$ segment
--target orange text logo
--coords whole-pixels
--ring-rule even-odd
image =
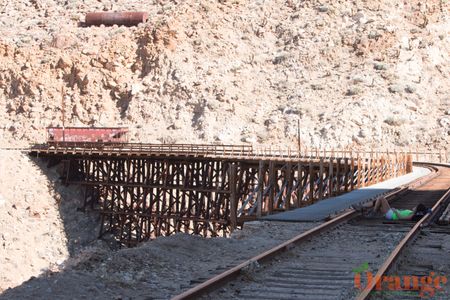
[[[438,275],[432,272],[427,276],[398,276],[394,275],[390,276],[374,276],[372,272],[367,271],[368,267],[367,262],[353,271],[355,272],[354,279],[354,287],[360,290],[364,289],[362,282],[365,281],[367,286],[375,284],[375,288],[374,291],[383,292],[418,292],[421,298],[426,298],[433,297],[437,291],[440,291],[447,282],[447,277]],[[364,272],[365,272],[366,279],[362,274]]]

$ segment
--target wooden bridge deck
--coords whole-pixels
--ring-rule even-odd
[[[101,235],[112,231],[123,244],[132,245],[152,237],[180,232],[199,234],[206,236],[226,236],[242,222],[278,212],[309,205],[326,198],[336,196],[349,191],[407,173],[412,170],[411,156],[404,153],[374,153],[362,155],[350,152],[331,153],[328,157],[308,157],[292,150],[285,152],[270,149],[256,150],[250,146],[169,144],[147,144],[66,143],[38,145],[29,150],[32,155],[50,159],[53,164],[63,164],[62,176],[67,184],[78,184],[84,189],[85,208],[90,207],[99,211],[102,217]]]

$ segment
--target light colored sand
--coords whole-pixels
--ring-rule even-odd
[[[2,188],[0,192],[0,237],[0,291],[18,285],[31,276],[37,276],[47,269],[53,269],[68,258],[67,242],[65,233],[61,223],[60,216],[55,198],[47,179],[33,163],[24,155],[12,152],[0,151],[0,184]]]

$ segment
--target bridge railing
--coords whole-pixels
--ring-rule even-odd
[[[273,147],[269,146],[265,147],[261,147],[253,148],[253,155],[256,157],[271,157],[294,158],[299,158],[318,159],[322,158],[326,159],[335,158],[356,158],[360,157],[366,160],[381,156],[394,157],[404,153],[411,155],[413,161],[422,162],[450,163],[450,152],[446,150],[437,151],[402,149],[370,150],[348,149],[329,149],[309,148],[305,148],[300,151],[296,149],[289,148]]]
[[[377,150],[337,149],[302,148],[300,152],[297,148],[267,146],[237,145],[209,144],[161,144],[139,143],[107,143],[77,142],[55,143],[57,142],[33,146],[31,151],[49,153],[63,153],[74,152],[82,154],[137,154],[195,156],[205,156],[229,158],[259,159],[263,158],[300,159],[308,159],[317,160],[321,158],[327,159],[334,158],[356,158],[360,157],[365,160],[371,159],[381,156],[393,157],[397,156],[401,153],[407,153],[411,155],[413,161],[424,162],[430,162],[449,163],[450,156],[449,152],[445,150],[437,151],[402,149],[388,149],[383,151]]]
[[[104,154],[110,153],[113,154],[158,154],[165,155],[214,156],[221,156],[225,157],[238,156],[242,157],[251,155],[253,152],[253,147],[249,145],[193,144],[159,144],[137,143],[94,143],[86,142],[82,143],[78,142],[67,142],[65,143],[60,142],[56,143],[49,143],[32,147],[32,151],[55,153],[62,152],[74,152],[82,154],[88,153],[95,154],[99,153]]]

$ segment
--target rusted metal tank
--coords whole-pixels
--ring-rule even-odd
[[[92,12],[86,14],[85,21],[86,26],[98,26],[102,25],[109,26],[117,25],[130,26],[136,26],[140,23],[146,22],[148,18],[148,13],[144,12]]]
[[[128,128],[124,127],[65,127],[63,131],[62,127],[47,127],[47,141],[49,144],[54,143],[66,142],[93,143],[124,143],[128,142]]]

